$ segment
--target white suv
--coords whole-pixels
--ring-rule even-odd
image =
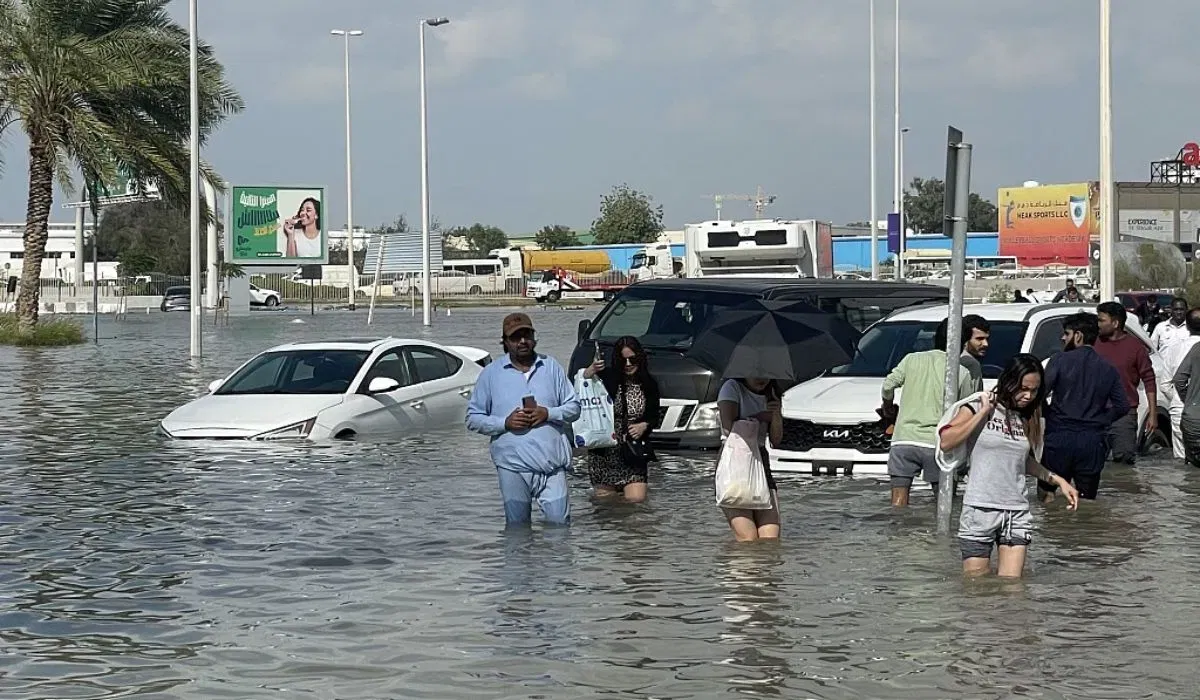
[[[820,475],[850,475],[885,476],[890,439],[876,411],[880,405],[883,379],[907,353],[930,349],[936,327],[947,315],[947,305],[938,304],[898,311],[868,328],[862,337],[853,362],[789,389],[783,396],[784,431],[781,446],[770,449],[772,471]],[[991,387],[1010,358],[1019,352],[1032,353],[1044,362],[1061,350],[1062,320],[1080,311],[1095,312],[1095,305],[1075,304],[1052,304],[1038,305],[1010,303],[964,305],[963,315],[976,314],[988,320],[991,328],[989,348],[982,362],[985,387]],[[1158,423],[1164,435],[1169,437],[1170,425],[1165,406],[1158,407]],[[1130,323],[1127,330],[1149,347],[1147,335],[1137,323]],[[1144,391],[1139,387],[1139,425],[1144,423],[1146,410]],[[1153,351],[1150,355],[1157,374],[1163,372],[1161,360]]]

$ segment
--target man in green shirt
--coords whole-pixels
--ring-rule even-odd
[[[883,405],[879,414],[895,422],[889,452],[888,469],[891,485],[891,502],[893,506],[906,507],[914,478],[921,472],[937,494],[940,471],[935,459],[936,429],[944,411],[947,352],[947,321],[942,321],[935,330],[932,350],[907,354],[884,380],[882,388]],[[960,365],[957,401],[975,393],[975,384],[969,371]],[[904,388],[898,409],[893,400],[898,388]]]

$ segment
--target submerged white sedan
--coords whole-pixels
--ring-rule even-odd
[[[293,343],[271,348],[248,361],[226,378],[210,383],[209,394],[179,407],[160,422],[159,429],[164,436],[180,439],[307,439],[350,438],[358,435],[401,434],[463,422],[469,397],[482,368],[492,361],[489,352],[477,348],[439,345],[430,341],[387,338]]]

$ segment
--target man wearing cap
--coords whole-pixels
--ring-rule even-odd
[[[520,525],[530,523],[532,502],[536,499],[547,522],[566,525],[571,517],[567,476],[571,469],[572,450],[568,425],[580,417],[581,407],[564,368],[553,358],[536,353],[536,339],[533,324],[527,314],[517,312],[504,317],[502,343],[506,353],[501,359],[488,365],[479,376],[467,408],[466,423],[469,430],[491,437],[490,454],[497,470],[507,525]]]

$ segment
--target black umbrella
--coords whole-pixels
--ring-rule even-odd
[[[696,337],[688,356],[728,378],[761,378],[797,382],[817,376],[825,370],[851,362],[860,333],[839,315],[823,312],[808,304],[797,302],[777,302],[757,299],[751,302],[716,312],[703,331]]]

